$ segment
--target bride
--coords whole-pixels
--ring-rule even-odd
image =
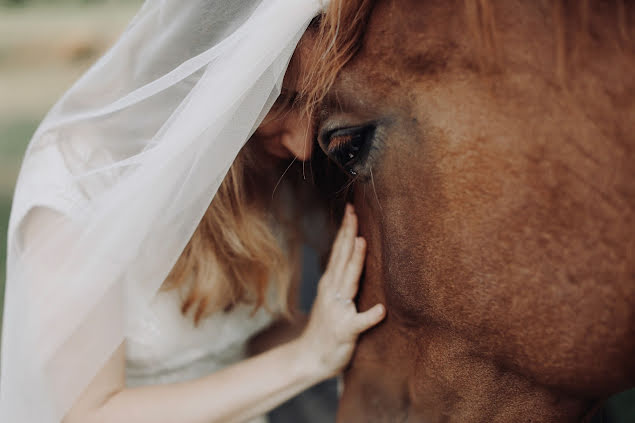
[[[289,61],[300,37],[325,4],[316,0],[147,0],[117,43],[57,103],[39,127],[27,151],[16,188],[9,229],[7,282],[0,382],[0,421],[38,423],[113,422],[185,423],[259,421],[261,415],[315,383],[338,374],[351,358],[358,335],[381,321],[385,313],[382,304],[360,313],[353,302],[365,256],[365,241],[358,236],[355,211],[348,205],[306,327],[296,338],[246,360],[245,342],[287,311],[293,243],[285,241],[263,199],[272,192],[256,170],[263,161],[281,157],[309,158],[311,137],[309,121],[293,109],[292,95],[279,96]]]

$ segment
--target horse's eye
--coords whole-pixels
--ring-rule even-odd
[[[332,130],[323,135],[323,142],[326,148],[327,155],[341,166],[350,174],[354,176],[358,173],[357,165],[361,164],[368,154],[373,136],[375,131],[375,125],[364,125],[366,126],[351,127]]]

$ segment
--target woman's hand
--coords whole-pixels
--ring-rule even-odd
[[[358,313],[353,299],[357,293],[366,251],[366,243],[362,237],[357,237],[357,218],[351,205],[347,205],[342,225],[335,240],[327,268],[319,283],[317,296],[315,300],[307,327],[299,340],[302,354],[312,360],[311,366],[318,364],[317,371],[323,374],[325,378],[332,377],[341,372],[351,359],[359,334],[374,326],[385,317],[384,305],[378,304],[363,313]]]

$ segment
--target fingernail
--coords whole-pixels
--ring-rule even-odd
[[[385,311],[384,306],[381,304],[379,304],[378,307],[378,314],[382,315]]]

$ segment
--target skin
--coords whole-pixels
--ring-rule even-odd
[[[262,144],[265,151],[278,159],[296,159],[302,161],[306,161],[311,158],[313,147],[313,131],[306,115],[301,110],[293,109],[286,110],[279,115],[279,109],[283,107],[284,95],[275,105],[272,110],[264,120],[252,138],[250,142],[258,142]],[[290,75],[296,72],[292,67]],[[287,81],[287,85],[291,83]]]
[[[408,0],[381,0],[374,7],[360,51],[342,70],[322,106],[316,129],[320,148],[339,164],[333,145],[345,148],[351,137],[328,137],[328,130],[375,125],[369,153],[352,166],[353,197],[369,252],[358,304],[361,310],[379,302],[387,305],[387,319],[362,337],[346,377],[338,417],[339,422],[584,422],[606,397],[635,385],[635,166],[635,82],[631,76],[635,60],[632,48],[621,46],[615,16],[610,9],[593,9],[590,36],[578,35],[575,48],[568,45],[568,70],[562,80],[550,8],[540,9],[537,2],[495,2],[498,62],[494,68],[480,67],[481,59],[495,56],[483,51],[462,17],[463,3]],[[310,34],[300,48],[311,49]]]

